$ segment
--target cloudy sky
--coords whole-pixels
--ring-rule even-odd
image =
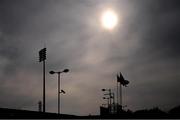
[[[0,3],[0,107],[31,110],[38,110],[38,101],[42,99],[42,64],[38,62],[38,51],[46,45],[47,49],[46,93],[46,110],[49,112],[57,112],[57,76],[48,74],[50,70],[60,71],[66,68],[70,69],[70,72],[61,76],[61,86],[67,93],[61,96],[61,113],[82,115],[95,114],[99,114],[99,106],[106,101],[102,100],[103,97],[102,88],[112,88],[115,92],[116,84],[116,73],[121,72],[130,82],[129,87],[123,89],[123,104],[127,105],[127,109],[135,110],[140,109],[156,107],[157,106],[164,110],[167,110],[177,105],[180,105],[180,92],[179,88],[180,84],[180,33],[180,7],[180,0],[84,0],[1,0]],[[101,26],[100,19],[101,13],[108,8],[113,9],[118,15],[119,19],[118,26],[111,31],[105,29]]]

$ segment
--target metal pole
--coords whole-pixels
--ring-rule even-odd
[[[110,105],[109,101],[109,97],[107,100],[108,104],[108,109],[109,107],[109,103]]]
[[[109,93],[110,101],[110,112],[111,114],[112,107],[111,94],[111,89],[109,89]]]
[[[116,92],[117,96],[117,106],[119,103],[119,92],[118,81],[117,83],[117,94]]]
[[[109,93],[110,101],[110,107],[112,103],[111,100],[111,89],[109,89]]]
[[[117,104],[115,108],[116,109],[116,113],[118,113],[118,110],[119,106],[118,108],[119,104],[119,91],[118,80],[117,83],[117,94],[116,92],[117,98]]]
[[[120,82],[120,101],[121,111],[122,109],[122,86]]]
[[[60,114],[60,72],[58,72],[58,114]]]
[[[113,113],[115,113],[115,97],[114,93],[112,93],[113,105]]]
[[[43,62],[43,112],[45,112],[45,59]]]
[[[115,104],[115,93],[113,93],[113,103],[114,107],[113,105],[114,112],[114,114],[116,110],[114,109],[116,109]]]

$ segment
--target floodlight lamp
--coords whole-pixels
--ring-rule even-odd
[[[102,91],[106,91],[106,89],[102,89]]]
[[[55,72],[53,71],[48,72],[51,74],[55,74]]]
[[[69,72],[69,69],[64,69],[63,72],[65,73]]]

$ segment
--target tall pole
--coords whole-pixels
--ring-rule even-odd
[[[53,74],[58,74],[58,90],[57,88],[58,96],[58,101],[57,99],[58,105],[58,114],[60,114],[60,93],[66,94],[65,93],[65,91],[61,90],[60,92],[60,77],[61,73],[65,73],[69,72],[69,69],[64,69],[63,71],[57,72],[51,71],[48,73]]]
[[[115,95],[116,94],[112,93],[113,97],[112,95],[113,99],[113,113],[115,113]]]
[[[117,104],[115,108],[116,109],[116,113],[118,113],[119,106],[118,108],[119,104],[119,91],[118,80],[117,83],[117,92],[116,90],[117,94],[116,92],[117,98]]]
[[[118,81],[117,83],[117,94],[116,92],[117,96],[117,106],[119,103],[119,90]]]
[[[122,111],[122,84],[120,82],[120,105]]]
[[[109,89],[109,93],[110,103],[110,114],[111,112],[112,108],[111,110],[112,107],[112,103],[111,98],[112,98],[111,93],[111,89]]]
[[[45,112],[45,59],[43,62],[43,112]]]
[[[109,108],[110,101],[109,103],[110,98],[107,99],[108,107]]]
[[[60,72],[58,72],[58,114],[60,114]]]
[[[40,50],[39,53],[39,62],[43,62],[43,86],[42,84],[43,90],[42,89],[43,94],[43,112],[45,112],[45,67],[46,53],[46,48],[44,48]]]
[[[110,107],[112,103],[111,99],[113,97],[111,96],[112,92],[111,94],[111,89],[109,89],[109,93],[110,101]]]

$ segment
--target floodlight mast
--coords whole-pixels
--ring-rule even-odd
[[[44,48],[40,50],[39,53],[39,62],[43,62],[43,111],[45,114],[45,67],[46,53],[46,48]]]
[[[108,95],[109,97],[109,106],[108,106],[110,114],[112,111],[112,103],[111,99],[113,99],[113,106],[114,104],[114,96],[112,92],[111,93],[111,89],[100,89],[104,92],[108,91],[109,92],[104,94],[104,95]],[[104,97],[103,99],[108,99]],[[113,96],[112,97],[112,95],[113,95]]]
[[[102,89],[103,92],[108,91],[110,93],[104,95],[109,95],[110,101],[109,101],[111,106],[112,103],[111,98],[111,93],[112,95],[111,89]]]

